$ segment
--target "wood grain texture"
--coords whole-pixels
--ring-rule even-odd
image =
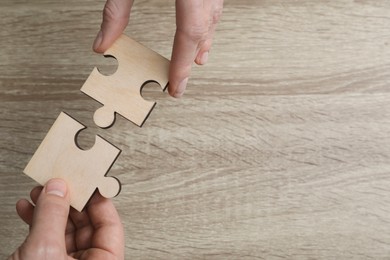
[[[15,0],[1,0],[0,58],[0,201],[0,255],[2,259],[22,242],[28,228],[17,217],[14,208],[17,199],[27,196],[34,183],[21,172],[61,110],[65,110],[88,127],[81,141],[87,148],[93,141],[93,134],[98,133],[124,151],[109,174],[122,180],[121,195],[114,200],[126,228],[126,259],[387,259],[390,255],[390,49],[389,44],[390,2],[384,0],[328,1],[252,0],[234,1],[226,0],[222,20],[217,30],[209,64],[203,67],[194,66],[186,95],[180,100],[171,99],[154,85],[144,93],[148,100],[157,100],[157,106],[142,129],[121,118],[110,129],[102,131],[93,126],[92,114],[100,105],[78,91],[94,66],[115,72],[115,63],[92,54],[91,46],[100,24],[103,1]],[[169,58],[175,28],[174,3],[160,0],[135,1],[127,35]]]

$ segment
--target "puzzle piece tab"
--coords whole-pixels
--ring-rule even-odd
[[[105,176],[119,155],[121,151],[100,137],[96,135],[96,141],[94,146],[89,150],[82,150],[77,147],[76,142],[76,135],[86,127],[81,124],[66,114],[62,112],[57,119],[51,128],[24,170],[25,173],[43,186],[50,178],[63,178],[67,183],[69,188],[71,205],[77,210],[81,211],[92,195],[97,188],[104,197],[110,198],[116,196],[120,190],[120,183],[115,177],[105,177]]]
[[[144,84],[151,81],[156,81],[164,91],[168,83],[169,60],[133,40],[125,35],[121,35],[118,39],[104,54],[106,56],[112,56],[118,60],[118,69],[113,75],[107,76],[101,75],[96,66],[82,87],[81,91],[104,105],[95,112],[94,119],[95,123],[100,127],[104,128],[109,127],[114,123],[116,112],[141,127],[155,105],[155,102],[145,101],[141,95],[141,91]]]

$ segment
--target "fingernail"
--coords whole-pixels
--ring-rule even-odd
[[[205,52],[202,54],[200,62],[202,65],[207,63],[209,55],[209,54],[208,50],[207,52]]]
[[[51,179],[46,183],[45,190],[46,194],[55,195],[61,197],[65,197],[65,196],[67,189],[66,183],[63,180],[59,179]]]
[[[188,78],[184,78],[186,79],[182,80],[178,86],[174,95],[174,97],[178,98],[182,96],[186,87],[188,80]]]
[[[93,48],[94,50],[98,49],[103,39],[103,34],[101,30],[100,30],[93,44]]]

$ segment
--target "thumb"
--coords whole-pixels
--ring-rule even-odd
[[[133,0],[107,0],[103,12],[103,20],[101,25],[101,29],[98,34],[94,42],[93,46],[93,50],[96,52],[101,53],[106,51],[121,34],[122,34],[128,23]]]
[[[69,213],[70,203],[69,194],[67,186],[64,180],[60,179],[51,179],[45,185],[39,197],[35,207],[30,236],[35,239],[39,240],[50,241],[58,243],[65,248],[65,231]]]

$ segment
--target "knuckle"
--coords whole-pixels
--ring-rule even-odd
[[[108,22],[116,22],[120,20],[127,20],[128,18],[124,15],[122,10],[118,5],[116,1],[112,0],[108,0],[105,5],[103,12],[103,15],[104,19]]]
[[[63,245],[57,241],[54,240],[42,239],[39,240],[35,239],[34,240],[30,239],[29,241],[24,243],[22,246],[28,254],[28,256],[32,258],[33,259],[59,259],[63,256],[65,252],[63,250]]]
[[[115,20],[117,17],[117,9],[116,5],[114,1],[107,1],[106,5],[105,6],[103,11],[103,15],[106,20],[111,21]]]
[[[206,37],[208,32],[208,28],[205,24],[199,23],[198,23],[190,26],[189,26],[183,30],[182,29],[183,34],[193,41],[198,42],[205,38]]]
[[[52,197],[50,198],[46,197],[40,201],[38,210],[45,214],[53,216],[53,218],[67,219],[68,217],[69,206],[65,204],[64,205],[64,200],[62,198]]]
[[[203,39],[207,34],[208,33],[208,29],[207,27],[202,25],[203,26],[193,26],[190,31],[190,37],[194,40],[199,41]]]
[[[212,24],[216,24],[220,21],[222,14],[222,7],[218,7],[218,8],[214,10],[212,17]]]

